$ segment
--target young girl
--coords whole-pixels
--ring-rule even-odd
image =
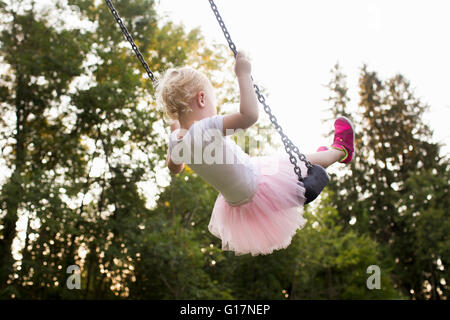
[[[213,209],[209,225],[210,232],[222,240],[222,250],[233,250],[236,255],[249,253],[253,255],[268,254],[288,246],[297,229],[302,228],[306,221],[302,216],[301,209],[305,201],[305,189],[298,179],[287,156],[250,157],[228,136],[236,130],[248,128],[258,121],[258,107],[251,77],[251,65],[243,53],[239,52],[236,58],[235,69],[240,91],[240,112],[217,116],[214,91],[210,82],[202,73],[190,68],[171,69],[166,72],[157,89],[157,96],[169,117],[175,120],[171,126],[172,130],[167,158],[167,164],[172,174],[181,173],[186,162],[194,172],[217,190],[219,194]],[[352,125],[348,119],[342,117],[335,121],[335,137],[331,148],[322,147],[315,153],[305,156],[313,164],[317,164],[325,168],[336,162],[347,163],[352,160],[354,149],[354,133]],[[299,164],[303,178],[307,175],[307,169],[300,160]]]

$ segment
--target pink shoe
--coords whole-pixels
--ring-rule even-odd
[[[351,122],[348,118],[342,116],[337,119],[334,124],[335,130],[334,141],[331,147],[335,149],[345,151],[345,156],[338,162],[343,163],[348,163],[352,160],[354,151],[354,145],[355,135],[353,126]]]

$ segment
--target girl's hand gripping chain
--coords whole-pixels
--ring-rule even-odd
[[[236,57],[235,65],[234,67],[235,73],[238,78],[247,76],[251,76],[251,64],[243,52],[238,52],[237,56]]]

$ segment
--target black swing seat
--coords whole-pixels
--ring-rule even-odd
[[[309,203],[316,199],[330,180],[330,179],[325,169],[319,165],[311,165],[313,166],[308,168],[308,176],[303,179],[303,185],[305,189],[305,204]]]

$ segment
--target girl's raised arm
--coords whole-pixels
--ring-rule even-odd
[[[227,129],[246,129],[258,121],[258,102],[253,87],[253,82],[251,78],[251,64],[242,52],[237,53],[235,65],[235,72],[238,80],[240,93],[240,111],[235,113],[229,114],[224,116],[223,125],[223,130],[225,135]]]

